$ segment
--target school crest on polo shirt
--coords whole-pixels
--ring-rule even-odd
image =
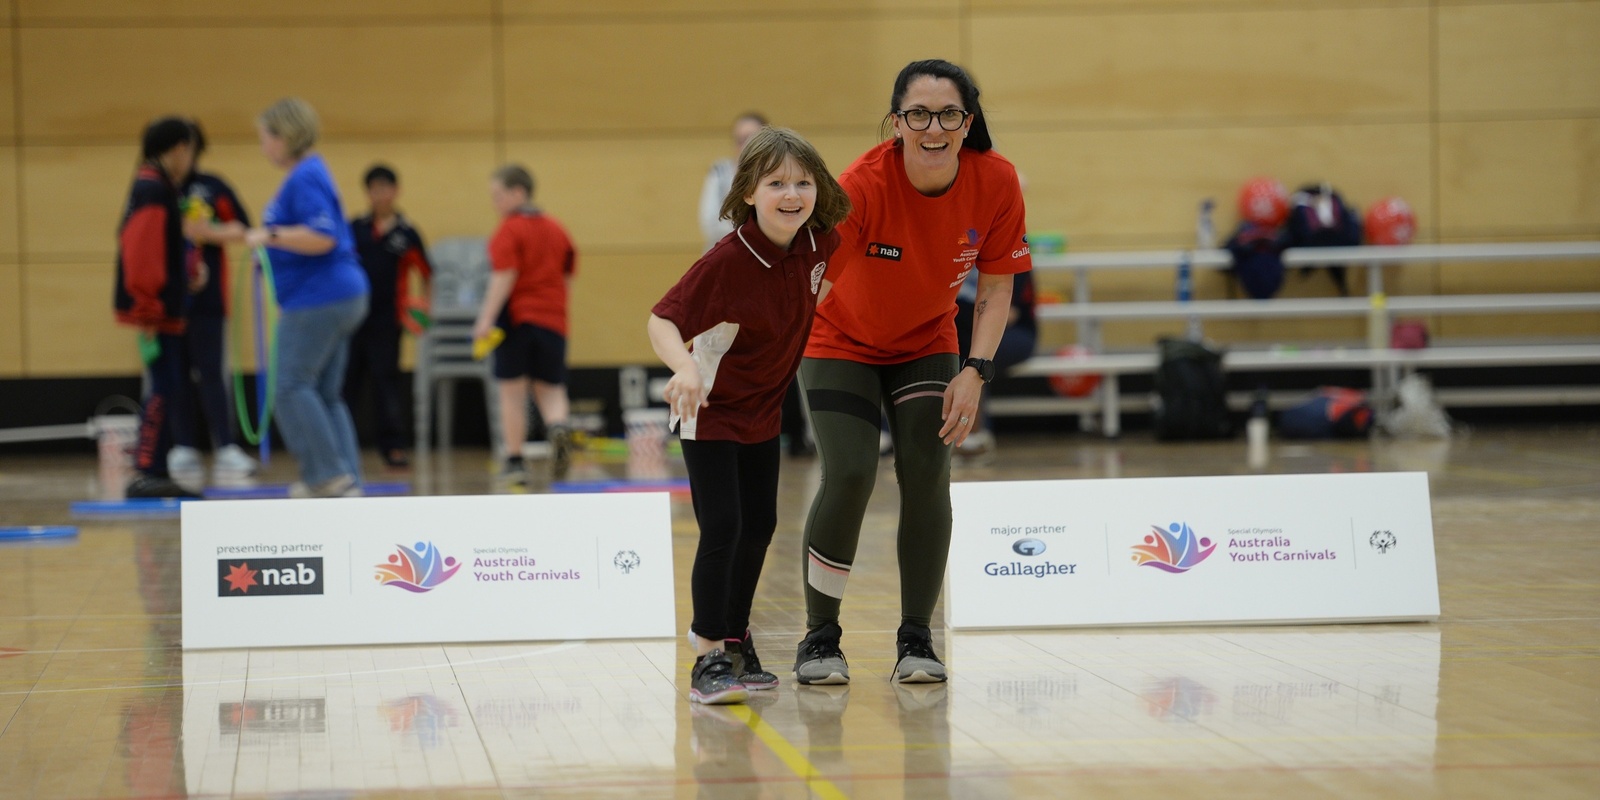
[[[818,293],[821,281],[826,272],[827,264],[825,260],[814,266],[810,276],[811,290],[814,296]]]

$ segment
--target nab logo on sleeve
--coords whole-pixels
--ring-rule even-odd
[[[866,257],[881,258],[898,262],[900,261],[902,252],[900,247],[896,246],[873,242],[869,244],[866,253]]]
[[[320,556],[303,558],[218,559],[218,597],[249,597],[275,595],[324,595],[323,560]]]

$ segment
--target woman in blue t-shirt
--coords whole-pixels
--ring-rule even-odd
[[[312,152],[319,130],[318,116],[308,103],[297,98],[282,99],[264,111],[256,121],[262,149],[269,161],[289,174],[264,210],[261,227],[249,230],[245,243],[269,248],[273,283],[282,312],[277,333],[277,380],[274,400],[279,427],[288,448],[300,460],[302,481],[291,488],[291,496],[310,497],[352,496],[361,494],[359,452],[352,417],[341,396],[350,339],[367,314],[369,285],[356,255],[337,191],[321,155]]]

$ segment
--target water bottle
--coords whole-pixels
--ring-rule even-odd
[[[1196,237],[1196,249],[1205,250],[1215,249],[1217,245],[1216,233],[1213,220],[1214,200],[1206,197],[1201,203],[1197,222]]]
[[[1184,251],[1178,266],[1176,282],[1176,299],[1180,302],[1188,302],[1192,299],[1193,291],[1192,257],[1190,252]]]
[[[1250,469],[1263,469],[1268,463],[1268,440],[1270,423],[1268,417],[1268,393],[1266,387],[1261,387],[1257,391],[1251,406],[1249,419],[1246,424],[1247,444],[1247,461]]]

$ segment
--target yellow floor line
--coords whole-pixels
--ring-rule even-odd
[[[809,789],[824,800],[848,800],[848,796],[823,776],[815,766],[780,733],[766,722],[763,718],[747,705],[729,705],[728,710],[747,725],[794,774],[806,782]]]

